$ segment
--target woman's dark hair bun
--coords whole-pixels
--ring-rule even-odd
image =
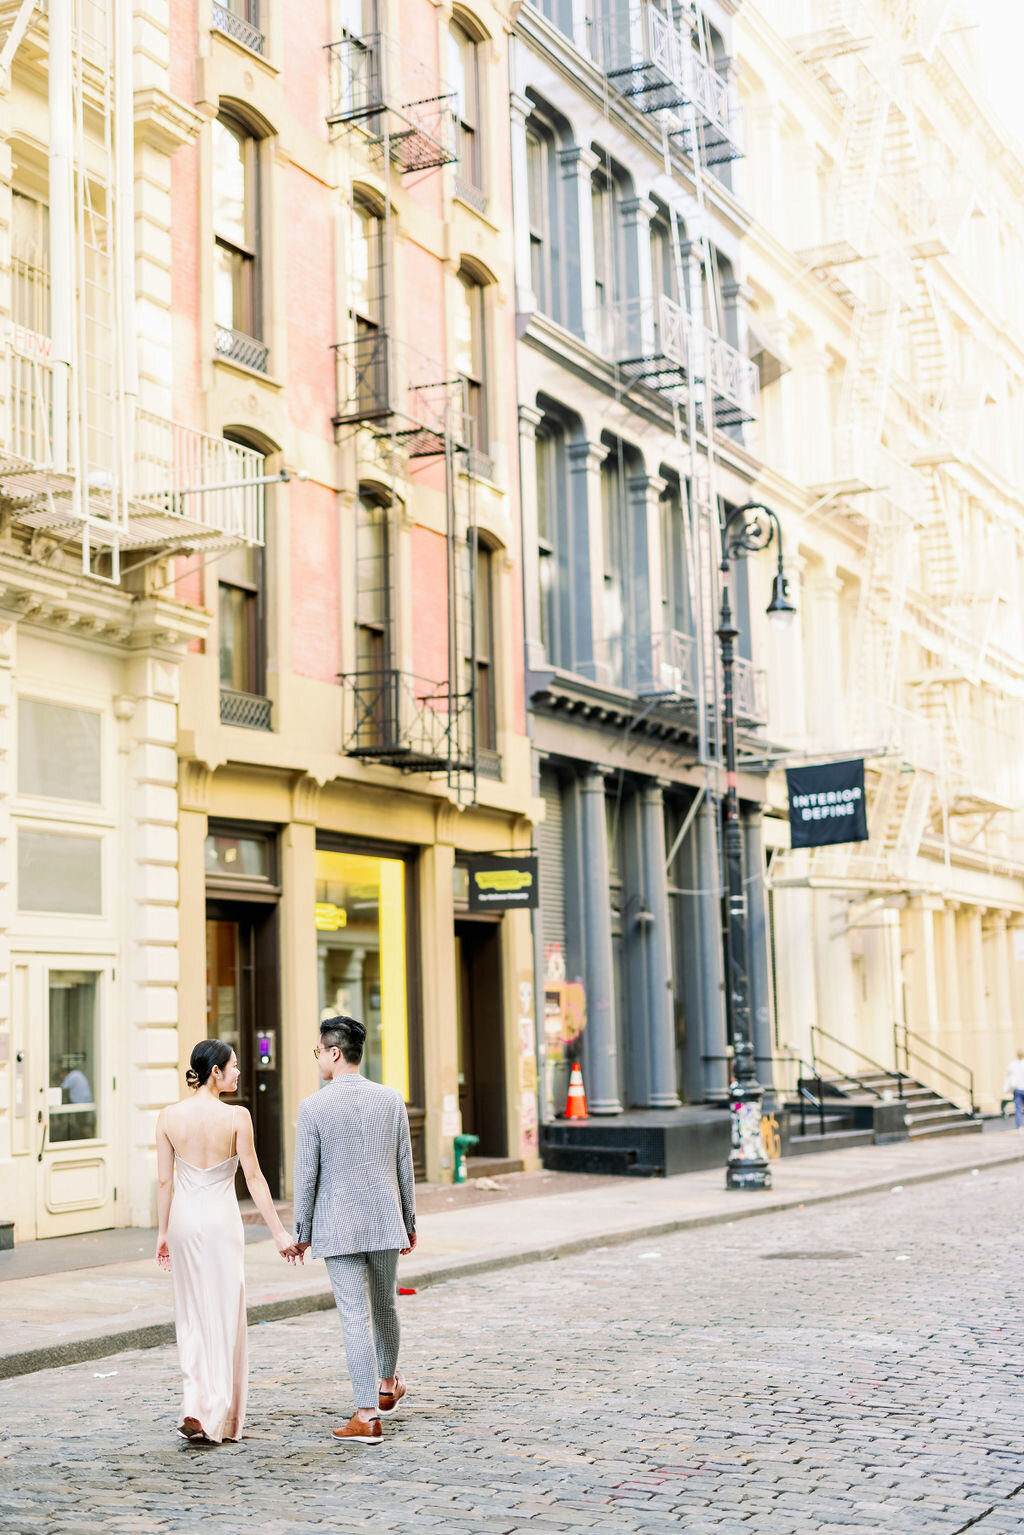
[[[189,1068],[186,1073],[186,1081],[189,1087],[194,1089],[206,1084],[215,1068],[223,1069],[228,1063],[232,1054],[232,1047],[221,1040],[209,1039],[197,1044],[191,1054]]]

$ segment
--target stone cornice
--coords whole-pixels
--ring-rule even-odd
[[[120,589],[7,552],[0,552],[0,614],[92,642],[131,650],[154,649],[173,655],[185,650],[190,641],[205,636],[210,616],[204,611],[162,598],[135,598]]]
[[[181,146],[195,141],[204,123],[204,117],[185,102],[160,88],[152,86],[134,91],[135,140],[168,155]]]

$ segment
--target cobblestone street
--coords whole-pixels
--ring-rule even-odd
[[[252,1385],[247,1439],[241,1445],[196,1450],[173,1435],[179,1378],[173,1349],[142,1350],[0,1384],[0,1527],[9,1535],[103,1531],[152,1532],[460,1531],[472,1535],[551,1531],[642,1532],[878,1532],[998,1535],[1024,1531],[1024,1419],[1020,1303],[1024,1235],[1016,1225],[1020,1173],[1009,1169],[694,1232],[439,1286],[401,1301],[410,1398],[373,1455],[332,1442],[329,1429],[350,1413],[338,1324],[330,1312],[261,1326],[251,1332]]]

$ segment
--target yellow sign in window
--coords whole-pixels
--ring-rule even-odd
[[[409,1069],[405,863],[398,859],[320,849],[316,856],[316,903],[321,1019],[344,1013],[363,1023],[367,1032],[363,1071],[368,1078],[395,1088],[409,1101]]]

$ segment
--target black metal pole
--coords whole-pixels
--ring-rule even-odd
[[[730,1088],[731,1143],[725,1184],[732,1189],[770,1189],[772,1172],[764,1149],[762,1126],[762,1090],[755,1067],[750,1011],[747,942],[747,919],[743,869],[743,856],[737,792],[734,681],[735,642],[738,636],[730,604],[728,576],[731,552],[726,529],[722,551],[722,600],[718,634],[722,656],[726,770],[725,825],[724,832],[728,912],[726,953],[733,1052]]]

